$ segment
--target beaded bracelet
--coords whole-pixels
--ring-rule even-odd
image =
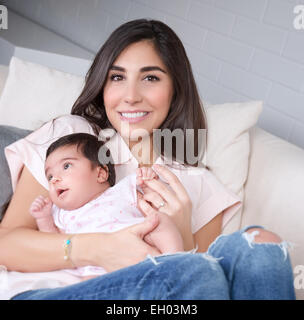
[[[70,260],[73,265],[75,268],[75,265],[72,260],[71,258],[72,244],[72,239],[74,235],[71,236],[69,236],[66,240],[65,238],[63,246],[64,250],[64,260]]]

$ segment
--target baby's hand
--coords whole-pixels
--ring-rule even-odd
[[[142,185],[144,184],[144,180],[148,180],[157,179],[158,177],[157,175],[152,168],[148,167],[140,167],[142,168],[137,168],[136,172],[137,176],[136,181],[137,185]]]
[[[46,217],[52,214],[52,204],[53,204],[49,197],[38,196],[33,202],[31,205],[29,210],[31,215],[35,218],[37,219]]]

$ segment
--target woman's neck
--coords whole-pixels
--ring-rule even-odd
[[[154,153],[153,146],[153,138],[150,136],[146,138],[142,138],[141,141],[129,141],[127,142],[130,150],[133,155],[137,160],[139,164],[139,167],[147,166],[151,167],[155,162],[158,156],[155,151]]]

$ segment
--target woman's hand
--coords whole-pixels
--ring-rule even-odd
[[[171,190],[162,182],[156,179],[143,181],[146,186],[142,187],[144,195],[138,199],[138,205],[143,214],[147,216],[160,212],[167,214],[175,224],[180,232],[184,241],[184,246],[185,250],[191,250],[194,246],[194,242],[191,230],[191,225],[192,203],[190,197],[178,178],[169,169],[164,166],[158,165],[154,165],[153,168],[170,186]]]
[[[73,242],[73,247],[75,250],[72,254],[71,258],[77,266],[94,265],[103,267],[106,271],[110,272],[133,265],[142,261],[146,258],[148,254],[155,256],[161,254],[159,250],[146,243],[143,239],[146,235],[156,228],[159,222],[158,216],[152,214],[143,222],[123,229],[115,232],[98,234],[98,233],[91,234],[75,235]],[[94,240],[94,245],[91,244]]]

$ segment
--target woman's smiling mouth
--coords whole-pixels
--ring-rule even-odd
[[[120,118],[122,121],[126,121],[130,123],[134,123],[139,122],[147,118],[147,116],[151,113],[149,112],[119,112],[120,116]]]

